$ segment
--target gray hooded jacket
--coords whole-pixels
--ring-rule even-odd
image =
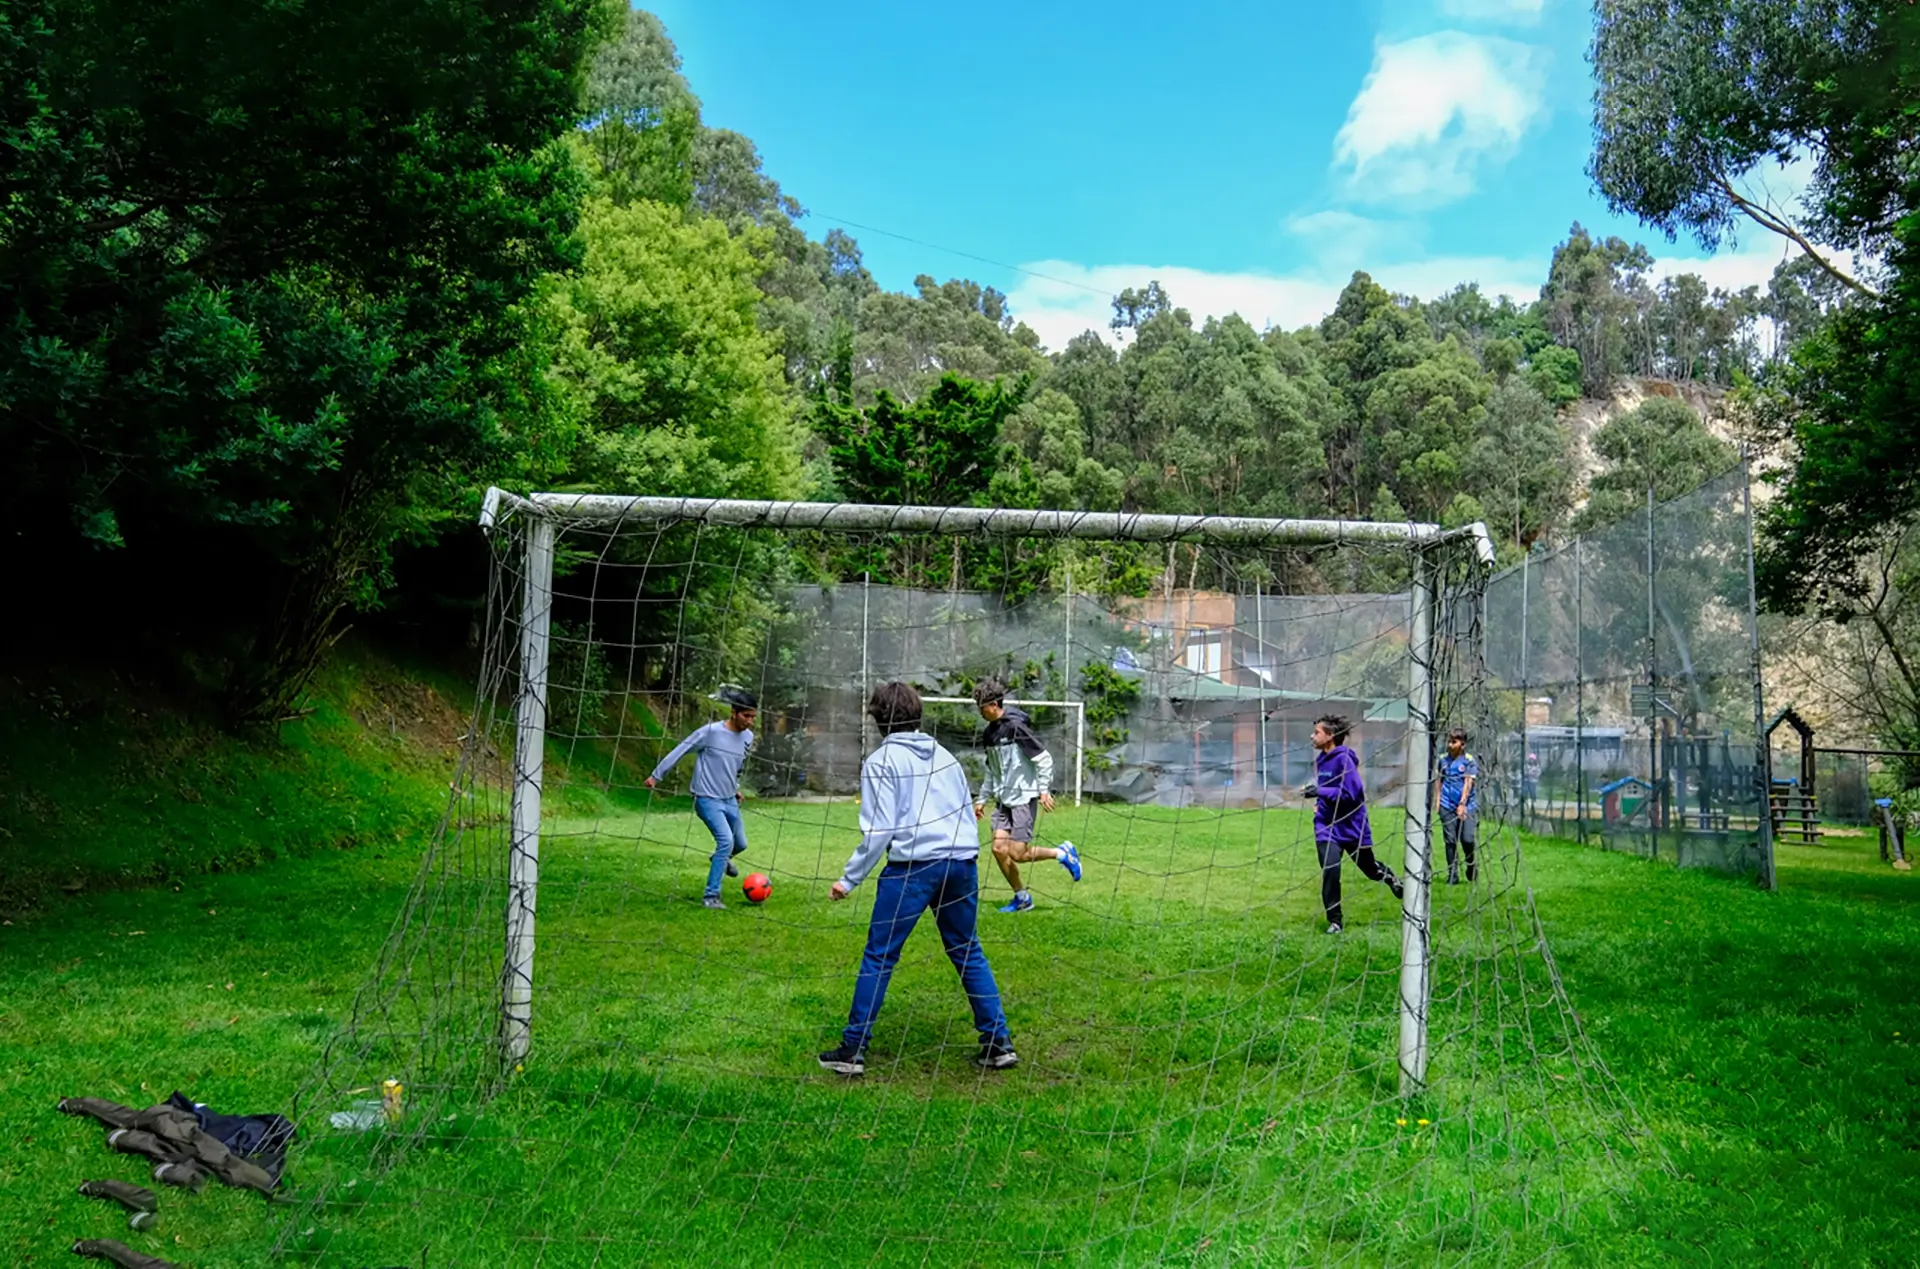
[[[862,766],[859,821],[863,839],[848,862],[840,882],[850,891],[859,885],[882,859],[895,863],[942,859],[975,859],[980,845],[966,774],[956,758],[925,732],[913,731],[888,735]]]

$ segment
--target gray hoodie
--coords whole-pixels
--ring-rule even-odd
[[[888,735],[862,766],[859,820],[863,839],[848,862],[840,882],[850,891],[859,885],[884,856],[888,862],[914,862],[939,859],[975,859],[979,852],[979,840],[966,774],[954,756],[925,732],[913,731]]]

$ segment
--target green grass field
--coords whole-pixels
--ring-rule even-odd
[[[84,895],[18,914],[0,935],[0,1123],[15,1146],[0,1164],[0,1250],[12,1264],[63,1262],[72,1238],[110,1235],[188,1266],[258,1265],[285,1228],[296,1263],[514,1265],[779,1263],[1495,1263],[1908,1264],[1920,1141],[1911,1040],[1920,1030],[1910,973],[1917,882],[1880,869],[1865,838],[1784,853],[1780,893],[1547,840],[1525,842],[1526,868],[1567,994],[1606,1072],[1584,1063],[1526,926],[1507,851],[1479,889],[1437,892],[1433,1088],[1409,1104],[1394,1096],[1398,926],[1392,899],[1348,870],[1349,933],[1320,934],[1313,863],[1298,813],[1065,811],[1047,826],[1086,848],[1086,882],[1037,864],[1038,912],[981,920],[1025,1064],[993,1077],[973,1071],[966,1006],[930,931],[917,933],[893,985],[864,1082],[827,1077],[811,1061],[843,1022],[872,887],[834,906],[824,894],[851,844],[849,806],[756,807],[749,861],[777,879],[771,903],[715,915],[696,906],[705,850],[683,802],[552,824],[543,864],[536,1054],[495,1100],[416,1082],[403,1132],[350,1136],[305,1113],[295,1193],[328,1192],[327,1209],[273,1208],[242,1192],[165,1193],[159,1230],[131,1235],[115,1210],[72,1193],[83,1178],[142,1175],[138,1162],[106,1151],[95,1126],[53,1112],[58,1097],[86,1093],[144,1105],[178,1088],[225,1111],[283,1109],[309,1077],[386,940],[418,862],[403,849],[343,851],[155,889]],[[471,1071],[480,1045],[462,1020],[489,983],[447,995],[442,1070]],[[449,977],[418,961],[408,987],[417,996]],[[484,962],[500,933],[490,918],[469,931]],[[387,1045],[361,1066],[371,1078],[404,1050]]]

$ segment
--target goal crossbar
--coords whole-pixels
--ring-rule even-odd
[[[492,528],[504,507],[542,517],[622,523],[681,523],[837,532],[894,532],[1143,541],[1200,540],[1281,545],[1332,545],[1369,542],[1427,546],[1471,539],[1484,566],[1494,563],[1492,540],[1483,523],[1450,530],[1433,523],[1143,514],[1137,513],[659,497],[541,492],[525,498],[497,488],[488,489],[479,520],[483,528]]]

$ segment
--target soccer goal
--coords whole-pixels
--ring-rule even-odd
[[[1448,850],[1433,815],[1445,734],[1503,726],[1480,652],[1491,547],[1481,527],[494,492],[481,517],[494,562],[473,718],[447,812],[379,961],[295,1108],[308,1129],[289,1169],[299,1202],[277,1238],[281,1256],[343,1266],[424,1254],[430,1263],[533,1265],[793,1263],[1541,1263],[1568,1249],[1581,1225],[1608,1218],[1646,1143],[1572,1010],[1534,909],[1497,754],[1483,748],[1477,841]],[[877,683],[911,683],[925,708],[920,732],[956,759],[978,791],[985,761],[972,686],[998,679],[1054,765],[1055,809],[1028,819],[1037,858],[1017,863],[1026,911],[980,824],[976,945],[991,965],[1018,1067],[976,1070],[974,1022],[931,912],[899,950],[859,1080],[829,1074],[815,1060],[846,1028],[880,875],[832,901],[860,835],[861,766],[881,740],[865,707]],[[324,1112],[391,1078],[406,1088],[402,1115],[370,1132],[328,1132]],[[705,727],[719,751],[746,744],[734,706],[750,698],[752,739],[734,789],[673,747]],[[727,865],[770,880],[771,896],[751,904]],[[1051,856],[1075,847],[1079,879]]]

